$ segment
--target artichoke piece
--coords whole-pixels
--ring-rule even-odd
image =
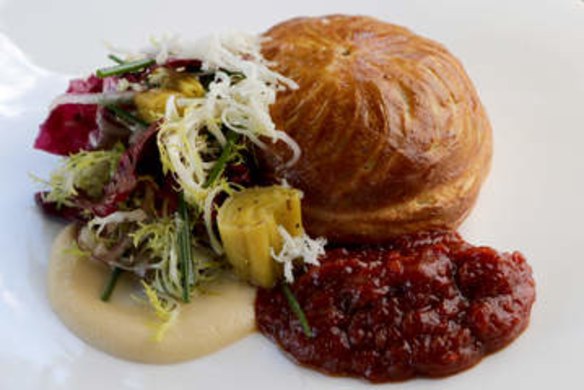
[[[171,76],[167,87],[172,90],[180,92],[183,96],[188,97],[201,97],[205,95],[205,90],[203,86],[199,81],[197,77],[189,74],[184,74],[176,73]]]
[[[273,260],[270,253],[271,248],[277,253],[282,249],[283,241],[278,230],[278,226],[283,226],[291,236],[298,236],[303,234],[301,214],[301,194],[298,190],[277,186],[272,187],[250,188],[234,194],[222,205],[218,212],[217,222],[219,231],[228,260],[240,277],[255,285],[266,288],[273,287],[282,274],[282,266]]]
[[[137,94],[134,98],[134,102],[136,106],[139,117],[149,123],[155,122],[163,117],[166,109],[166,104],[169,97],[174,96],[178,98],[183,97],[192,98],[204,96],[205,92],[204,88],[196,76],[174,72],[169,73],[168,80],[163,84],[161,88],[155,88]]]
[[[149,123],[155,122],[163,117],[166,109],[167,100],[172,96],[180,97],[183,95],[175,91],[164,89],[152,89],[137,94],[134,98],[134,101],[139,117],[143,120]]]

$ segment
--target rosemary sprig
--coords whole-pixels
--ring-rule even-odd
[[[124,62],[118,65],[110,67],[103,68],[96,71],[96,76],[100,78],[104,78],[109,76],[120,75],[128,73],[137,71],[150,66],[155,63],[155,59],[142,59],[138,60],[129,62]]]
[[[117,267],[114,267],[111,272],[108,280],[103,290],[100,298],[103,302],[107,302],[110,298],[118,280],[123,270]]]
[[[150,125],[138,117],[123,109],[116,105],[112,104],[105,105],[105,107],[119,118],[131,124],[136,124],[146,128]]]
[[[118,64],[123,64],[126,62],[117,56],[113,54],[109,54],[111,55],[108,55],[108,58],[113,61],[117,63]]]
[[[179,229],[177,237],[177,243],[181,272],[183,292],[183,301],[186,303],[190,302],[190,276],[193,274],[192,269],[192,258],[191,235],[189,215],[186,203],[184,199],[184,195],[181,191],[179,195],[178,211],[180,219]]]
[[[223,172],[232,154],[235,144],[240,135],[232,131],[229,131],[226,137],[226,143],[219,157],[213,166],[211,170],[207,179],[203,185],[203,188],[210,188]]]
[[[305,314],[296,298],[291,290],[286,283],[282,283],[282,289],[283,293],[291,309],[298,319],[305,335],[309,338],[315,337],[306,317]]]

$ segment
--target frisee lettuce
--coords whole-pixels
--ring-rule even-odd
[[[160,323],[155,326],[155,331],[153,338],[156,342],[160,342],[169,328],[170,328],[177,317],[180,309],[178,304],[174,300],[167,298],[162,299],[154,288],[143,280],[141,282],[147,299],[149,304]]]
[[[293,151],[292,164],[299,158],[300,150],[297,144],[283,132],[277,129],[269,113],[269,106],[275,102],[277,91],[296,87],[295,83],[270,69],[261,54],[259,37],[226,35],[208,38],[193,47],[181,48],[174,43],[172,49],[178,57],[192,49],[203,62],[202,69],[213,72],[214,78],[209,84],[205,95],[197,98],[171,97],[167,100],[166,111],[160,127],[157,140],[164,172],[172,174],[184,193],[187,202],[202,211],[212,247],[217,254],[222,254],[221,242],[215,235],[211,220],[213,201],[217,194],[229,190],[229,184],[224,180],[213,180],[217,164],[237,158],[240,150],[229,143],[229,136],[233,133],[240,135],[242,145],[247,141],[265,149],[267,141],[275,142],[282,141]]]
[[[150,259],[148,266],[151,276],[150,286],[162,297],[170,297],[174,299],[180,299],[184,293],[183,277],[178,255],[178,232],[183,222],[178,214],[172,216],[161,218],[148,222],[140,222],[135,230],[128,235],[132,238],[134,249]],[[200,284],[212,280],[217,276],[217,272],[222,268],[223,262],[193,238],[191,241],[192,245],[191,274],[187,276],[189,283],[189,291],[191,295]]]
[[[82,192],[86,196],[93,199],[98,199],[103,193],[104,187],[111,179],[116,171],[121,158],[124,152],[124,148],[121,144],[117,144],[113,149],[109,150],[82,151],[71,155],[61,161],[61,163],[51,175],[48,181],[37,179],[47,186],[48,191],[44,196],[44,200],[48,202],[53,202],[60,206],[73,206],[72,200]]]

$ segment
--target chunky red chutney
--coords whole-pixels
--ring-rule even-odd
[[[535,295],[535,286],[530,267],[519,252],[501,254],[488,247],[475,247],[465,242],[455,233],[421,233],[402,237],[383,247],[332,249],[321,259],[321,267],[312,267],[297,275],[291,288],[305,313],[313,333],[311,339],[304,334],[298,319],[292,312],[280,288],[259,291],[256,303],[256,313],[259,330],[292,356],[299,363],[330,374],[362,377],[374,382],[397,381],[416,376],[441,376],[455,373],[475,365],[484,355],[506,346],[526,328]]]

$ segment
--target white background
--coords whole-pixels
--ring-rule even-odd
[[[168,366],[145,366],[114,359],[83,344],[63,327],[48,307],[44,288],[49,246],[60,225],[40,217],[31,200],[35,188],[27,174],[47,175],[55,159],[31,149],[38,126],[52,97],[64,89],[67,74],[85,74],[106,63],[104,41],[127,47],[141,46],[151,34],[174,33],[191,38],[207,33],[229,30],[263,31],[274,23],[293,16],[338,13],[365,14],[400,24],[443,43],[462,61],[475,84],[491,118],[495,140],[494,165],[476,208],[461,230],[468,240],[506,250],[521,249],[532,264],[539,287],[530,328],[514,344],[467,372],[442,380],[415,380],[386,388],[423,389],[580,389],[584,346],[584,227],[584,3],[578,0],[448,1],[417,0],[385,1],[193,1],[62,1],[0,0],[0,389],[120,389],[245,388],[264,389],[333,388],[337,389],[367,387],[365,382],[327,377],[294,365],[258,334],[221,352],[193,362]]]

